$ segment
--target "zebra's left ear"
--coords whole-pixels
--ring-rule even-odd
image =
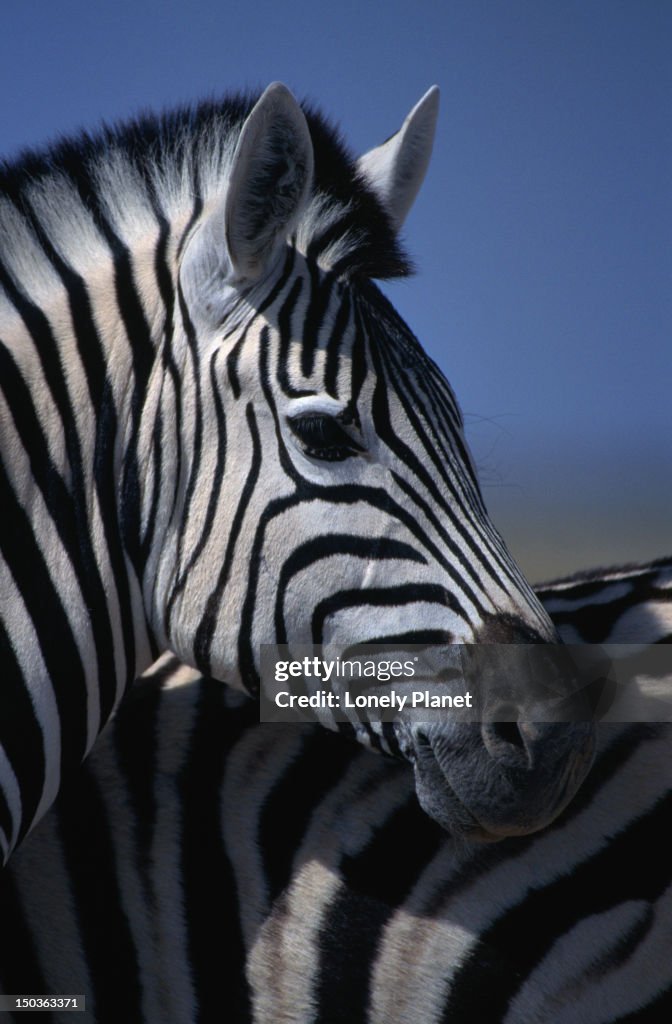
[[[358,167],[387,210],[396,229],[400,229],[413,203],[425,176],[432,151],[439,106],[439,90],[437,86],[432,86],[409,113],[398,132],[381,145],[362,155],[358,161]]]
[[[312,141],[305,117],[293,94],[281,83],[275,82],[266,89],[244,123],[234,154],[224,213],[227,245],[230,259],[238,279],[250,281],[260,277],[272,258],[276,244],[288,237],[305,202],[312,183],[314,159]]]
[[[310,192],[313,174],[313,146],[305,116],[291,92],[282,83],[273,83],[263,93],[244,122],[232,157],[226,195],[203,219],[187,246],[182,260],[181,281],[187,297],[202,297],[206,304],[217,303],[216,292],[224,286],[236,289],[255,283],[277,258],[279,247],[290,235]]]

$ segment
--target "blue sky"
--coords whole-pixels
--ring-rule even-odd
[[[355,151],[365,150],[390,135],[426,88],[436,82],[442,89],[442,107],[433,163],[404,235],[419,270],[414,280],[388,286],[389,295],[452,382],[464,410],[492,515],[530,575],[538,577],[599,563],[646,557],[672,549],[672,343],[672,6],[664,0],[517,0],[357,3],[255,2],[63,2],[51,5],[25,0],[5,7],[0,48],[2,155],[101,120],[280,79],[336,119]]]

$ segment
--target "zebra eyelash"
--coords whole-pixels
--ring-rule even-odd
[[[305,455],[325,461],[344,461],[365,451],[364,446],[354,439],[343,427],[337,418],[323,413],[308,413],[288,418],[288,424],[293,434],[300,444]]]

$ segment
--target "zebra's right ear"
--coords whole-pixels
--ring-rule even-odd
[[[181,283],[190,295],[201,293],[207,303],[218,286],[244,287],[257,281],[277,258],[278,250],[291,234],[309,195],[313,174],[313,146],[305,116],[291,92],[282,83],[273,83],[264,92],[244,122],[232,157],[226,196],[211,212],[207,213],[188,245],[182,260]]]
[[[381,145],[362,155],[358,161],[358,169],[383,204],[391,218],[395,229],[400,230],[424,179],[432,152],[439,106],[439,88],[433,85],[424,95],[409,113],[398,132]]]

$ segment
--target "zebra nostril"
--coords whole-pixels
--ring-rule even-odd
[[[515,707],[506,707],[499,710],[497,714],[497,720],[483,723],[481,727],[481,736],[485,749],[492,760],[499,763],[507,763],[512,766],[528,765],[530,761],[529,743],[533,737],[526,735],[526,724],[518,721]]]
[[[491,724],[492,732],[499,742],[525,750],[525,742],[522,734],[517,722],[513,721],[499,721]]]

